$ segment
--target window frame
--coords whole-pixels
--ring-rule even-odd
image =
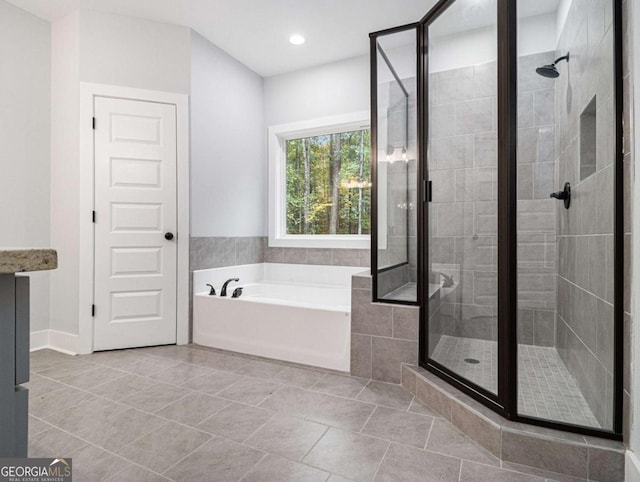
[[[268,176],[269,180],[268,193],[269,200],[268,205],[268,243],[270,247],[330,248],[343,249],[370,249],[370,235],[306,235],[286,234],[286,141],[295,139],[367,129],[371,129],[370,113],[366,111],[360,111],[346,114],[271,126],[268,129]]]

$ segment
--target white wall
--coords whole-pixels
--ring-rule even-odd
[[[79,250],[79,223],[90,220],[90,213],[79,213],[79,121],[89,122],[90,119],[79,119],[79,90],[81,81],[188,94],[190,89],[190,29],[115,15],[83,11],[75,12],[64,18],[54,21],[52,25],[51,127],[51,245],[59,251],[59,269],[51,273],[50,329],[74,335],[78,333],[78,310],[90,310],[89,306],[79,306],[78,294],[79,280],[78,254]]]
[[[265,78],[265,120],[266,126],[366,110],[370,109],[369,92],[369,55],[271,77]],[[480,29],[435,39],[437,47],[431,51],[430,67],[433,72],[488,62],[496,59],[497,51],[495,29]],[[520,23],[519,55],[526,55],[555,49],[556,16],[552,14],[522,19]],[[388,48],[388,53],[401,77],[415,75],[415,47]]]
[[[361,111],[366,111],[370,109],[369,88],[369,59],[368,55],[294,72],[265,78],[265,125],[268,126]]]
[[[187,94],[190,88],[189,71],[190,30],[188,28],[117,15],[82,11],[80,15],[80,80],[84,82],[100,83]]]
[[[414,78],[417,76],[417,55],[415,43],[410,45],[405,45],[393,48],[385,48],[384,41],[380,41],[381,45],[396,73],[401,79]],[[377,77],[378,85],[389,82],[395,82],[394,76],[387,67],[383,59],[378,54],[377,67],[378,72]]]
[[[224,236],[266,236],[267,183],[266,140],[263,107],[263,78],[196,33],[192,31],[191,45],[191,235],[195,237]]]
[[[50,152],[50,24],[0,0],[0,194],[0,247],[48,247],[50,242],[49,224]],[[48,328],[49,298],[49,273],[31,273],[31,330],[36,331]]]
[[[77,333],[78,308],[78,263],[79,241],[78,217],[79,185],[79,126],[78,122],[79,110],[79,16],[76,12],[54,22],[51,27],[51,189],[51,246],[58,251],[58,269],[51,272],[50,328],[57,331]]]

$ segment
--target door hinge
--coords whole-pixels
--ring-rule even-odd
[[[95,304],[92,304],[91,312],[91,316],[94,317],[95,317]]]
[[[430,179],[427,184],[427,198],[428,202],[432,202],[432,182]]]
[[[96,118],[94,117],[92,117],[92,129],[95,130],[96,128]]]
[[[92,222],[95,223],[96,223],[96,211],[94,211],[96,210],[92,211]]]

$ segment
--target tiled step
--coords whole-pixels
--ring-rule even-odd
[[[505,463],[521,465],[538,469],[543,473],[547,471],[583,480],[607,482],[624,481],[624,456],[625,448],[623,443],[509,421],[422,368],[403,364],[402,373],[402,385],[420,401],[430,407],[472,439],[481,445]]]

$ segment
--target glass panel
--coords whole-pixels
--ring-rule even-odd
[[[613,307],[614,159],[614,91],[613,2],[591,2],[591,8],[584,8],[584,2],[560,2],[563,7],[542,13],[527,0],[518,1],[518,60],[518,320],[518,410],[521,415],[597,428],[612,429],[613,401],[613,340],[614,322]]]
[[[377,90],[378,130],[377,161],[378,229],[378,264],[377,283],[379,299],[417,302],[416,282],[417,278],[417,211],[416,207],[417,185],[417,131],[416,30],[408,30],[380,37],[377,44]]]
[[[497,239],[497,4],[496,0],[458,0],[427,27],[429,65],[428,88],[429,109],[428,118],[428,155],[427,166],[432,195],[428,210],[429,221],[429,284],[425,288],[425,299],[429,298],[429,358],[492,393],[497,393]]]

